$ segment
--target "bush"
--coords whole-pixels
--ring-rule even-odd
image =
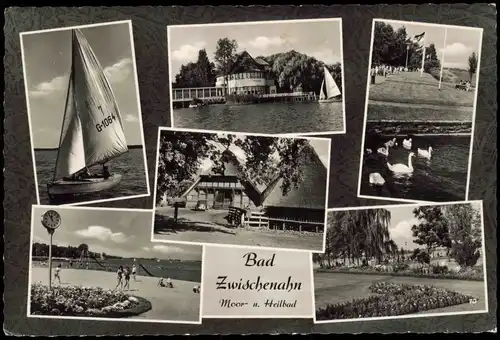
[[[481,246],[480,242],[471,240],[467,240],[462,243],[456,243],[452,245],[451,255],[457,262],[461,266],[466,266],[471,267],[475,265],[478,261],[480,257],[480,252],[479,250]]]
[[[259,102],[259,98],[255,95],[251,94],[241,94],[243,95],[237,94],[231,94],[226,97],[226,102],[230,103],[243,104],[254,104]]]
[[[34,315],[53,315],[76,316],[117,317],[121,317],[140,314],[151,309],[151,303],[143,298],[131,296],[121,291],[105,290],[100,288],[69,286],[48,288],[50,287],[40,284],[32,284],[31,289],[30,311]]]
[[[405,271],[409,269],[409,265],[404,263],[397,263],[392,265],[392,271],[396,273],[398,272]]]
[[[432,265],[431,268],[433,274],[445,274],[449,272],[448,266],[444,265]]]
[[[470,301],[473,297],[452,291],[438,288],[428,285],[411,285],[382,282],[372,284],[368,289],[376,295],[360,299],[355,299],[350,302],[332,305],[317,309],[316,314],[317,320],[327,320],[392,316],[409,314],[466,303]]]

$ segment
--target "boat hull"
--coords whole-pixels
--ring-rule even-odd
[[[342,98],[331,98],[327,99],[319,99],[318,102],[321,103],[328,103],[341,102],[342,100]]]
[[[64,196],[77,196],[89,194],[111,189],[120,183],[122,176],[119,174],[112,174],[109,178],[105,179],[102,177],[91,178],[71,181],[72,180],[59,180],[48,184],[47,186],[49,197],[52,199]]]

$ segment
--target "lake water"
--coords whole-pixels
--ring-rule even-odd
[[[408,164],[408,151],[401,146],[402,138],[398,138],[398,147],[390,148],[388,157],[377,154],[377,149],[390,138],[375,136],[367,137],[365,141],[365,150],[370,149],[374,152],[369,155],[364,154],[360,194],[364,195],[436,202],[465,200],[469,158],[469,152],[471,136],[434,135],[432,136],[412,136],[412,150],[416,155],[411,159],[415,171],[409,176],[396,176],[388,170],[386,163],[394,164],[399,163]],[[369,183],[369,174],[375,172],[380,173],[386,182],[382,188],[372,187]],[[431,161],[417,156],[417,148],[428,149],[429,145],[433,148]]]
[[[108,164],[111,172],[121,174],[122,176],[121,182],[115,187],[109,190],[89,195],[65,199],[64,202],[50,202],[47,191],[47,184],[52,181],[57,155],[57,150],[35,150],[35,156],[40,204],[65,204],[130,196],[134,195],[147,194],[147,175],[145,171],[143,149],[141,148],[133,148],[123,155],[112,160]]]
[[[267,103],[247,105],[228,105],[222,104],[210,105],[199,108],[186,108],[173,110],[174,127],[239,132],[276,134],[281,133],[303,133],[326,132],[342,132],[344,127],[342,102],[328,103],[307,102],[309,103]]]
[[[169,277],[174,280],[179,280],[195,282],[201,282],[201,262],[182,261],[184,262],[163,260],[158,261],[149,259],[141,259],[139,263],[146,268],[149,274],[144,271],[145,270],[138,265],[138,275],[150,276],[148,275],[150,274],[155,277]],[[89,258],[89,270],[117,271],[119,266],[132,268],[134,263],[132,259],[108,259],[95,261]],[[63,269],[66,268],[78,268],[78,259],[74,260],[73,265],[70,267],[68,261],[61,261],[54,259],[52,262],[53,268],[60,264],[61,264]],[[40,266],[38,262],[33,261],[33,266]],[[86,264],[81,268],[85,271]]]

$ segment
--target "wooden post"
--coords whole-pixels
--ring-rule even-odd
[[[302,226],[299,222],[299,232],[302,232]]]

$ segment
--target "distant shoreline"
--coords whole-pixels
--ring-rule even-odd
[[[34,151],[56,151],[58,150],[57,146],[56,148],[33,148]],[[144,147],[141,145],[128,145],[128,149],[141,149]]]

